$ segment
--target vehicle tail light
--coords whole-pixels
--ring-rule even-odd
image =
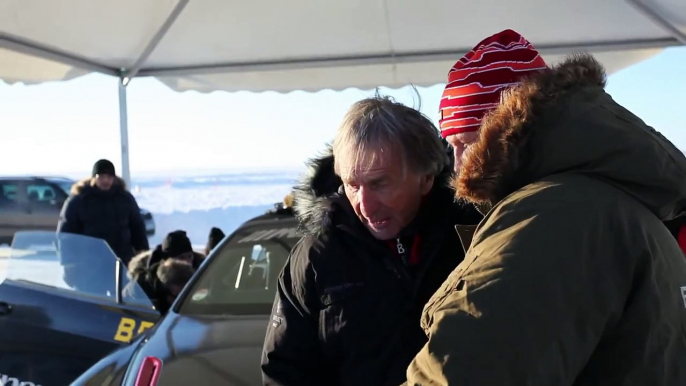
[[[155,357],[149,356],[144,358],[139,369],[135,382],[135,386],[156,386],[161,370],[163,364],[161,360]]]

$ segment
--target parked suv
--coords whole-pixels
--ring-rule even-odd
[[[0,177],[0,244],[10,244],[15,232],[25,230],[55,230],[61,209],[68,196],[72,186],[77,181],[61,177]],[[145,223],[147,236],[155,235],[155,223],[151,213],[145,209],[141,209],[141,214]]]

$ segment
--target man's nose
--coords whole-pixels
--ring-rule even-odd
[[[454,158],[454,168],[456,172],[459,171],[462,162],[461,161],[462,156],[464,152],[464,146],[453,146]]]
[[[374,214],[378,207],[378,204],[375,193],[367,188],[362,187],[358,192],[359,196],[358,196],[360,204],[360,210],[362,215],[368,218]]]

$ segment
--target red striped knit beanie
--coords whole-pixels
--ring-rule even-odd
[[[448,82],[440,102],[440,125],[441,133],[444,138],[454,134],[477,131],[480,127],[483,116],[499,104],[502,91],[508,87],[519,82],[522,77],[546,68],[546,64],[540,55],[526,39],[516,32],[508,29],[487,38],[480,42],[469,52],[455,63],[448,75]]]

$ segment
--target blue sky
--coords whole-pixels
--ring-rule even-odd
[[[207,95],[194,92],[176,93],[154,79],[134,79],[128,89],[130,158],[133,177],[157,173],[168,174],[261,168],[301,168],[304,160],[311,156],[333,137],[338,124],[351,103],[374,93],[351,89],[342,92],[324,91],[317,93],[293,92],[288,94],[240,92],[236,93],[216,92]],[[0,164],[1,174],[86,174],[98,158],[109,158],[119,166],[119,125],[117,83],[115,78],[94,74],[66,82],[29,86],[0,84]],[[616,100],[653,126],[682,149],[686,150],[686,121],[681,115],[686,107],[686,74],[686,47],[668,49],[656,56],[613,75],[609,78],[608,91]],[[419,89],[422,101],[422,110],[434,120],[443,85]],[[417,97],[411,88],[381,91],[411,106]]]

